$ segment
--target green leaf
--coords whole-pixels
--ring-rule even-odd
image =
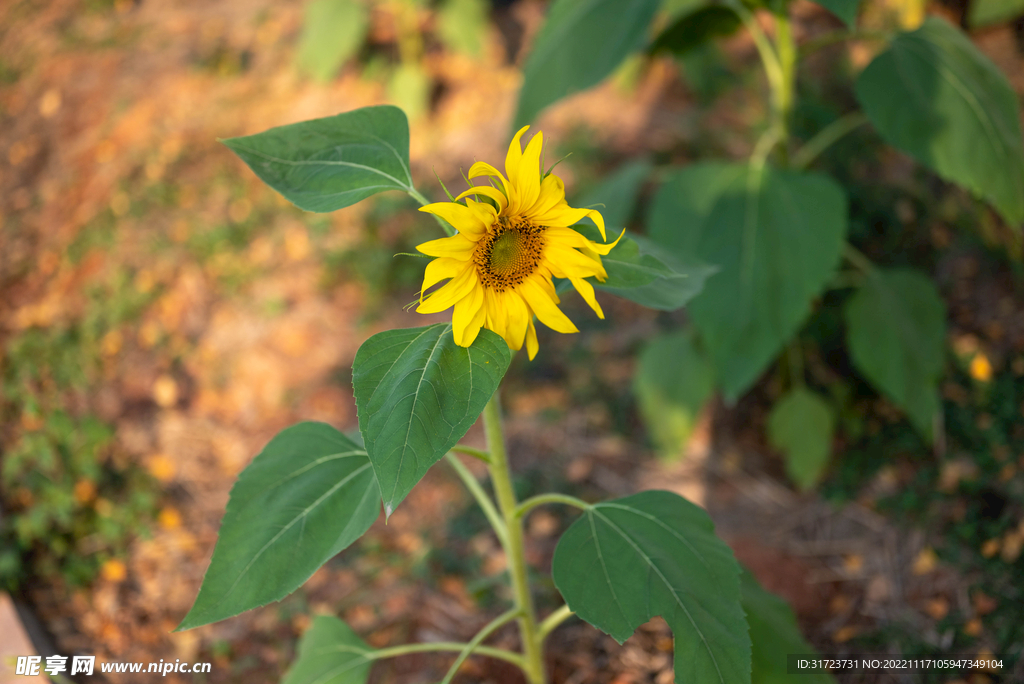
[[[792,390],[774,405],[768,420],[768,436],[771,446],[784,454],[787,474],[801,489],[806,490],[818,483],[828,462],[834,430],[834,416],[829,404],[817,394],[804,387],[799,387]]]
[[[1008,21],[1020,16],[1024,16],[1024,0],[970,0],[968,12],[968,22],[972,29]]]
[[[1004,76],[974,45],[964,34],[942,19],[929,16],[918,30],[896,36],[888,50],[876,57],[860,75],[856,84],[857,96],[866,114],[887,142],[905,151],[949,181],[962,185],[991,202],[1011,225],[1024,224],[1024,150],[1017,97]]]
[[[788,674],[786,654],[812,654],[817,652],[803,637],[791,608],[784,599],[763,589],[750,572],[744,567],[741,574],[742,606],[746,614],[752,646],[752,684],[791,684],[794,680],[792,675]],[[798,681],[810,684],[835,684],[834,677],[824,672],[810,672],[800,676]]]
[[[476,57],[481,54],[482,38],[486,35],[488,15],[488,7],[485,0],[446,0],[442,6],[438,18],[438,30],[440,38],[453,51]]]
[[[503,338],[484,328],[469,349],[456,345],[449,324],[440,323],[422,328],[391,330],[372,336],[358,350],[353,363],[353,381],[360,431],[380,487],[386,515],[390,515],[431,466],[465,435],[497,388],[511,360],[511,353]]]
[[[608,275],[604,283],[593,281],[594,287],[653,309],[668,311],[679,309],[700,292],[705,282],[718,269],[693,259],[681,259],[641,236],[632,235],[623,237],[616,247],[606,256],[600,257]],[[572,227],[593,241],[604,242],[596,228],[582,223]],[[558,288],[559,293],[570,289],[570,285],[563,283]]]
[[[855,28],[860,0],[813,0],[818,4],[828,10],[841,20],[851,29]]]
[[[677,456],[692,434],[697,416],[714,390],[714,372],[710,361],[696,345],[690,332],[680,331],[656,337],[648,342],[639,356],[638,365],[633,384],[642,417],[662,457]]]
[[[555,0],[525,65],[523,82],[515,120],[517,128],[530,123],[542,109],[567,95],[593,86],[612,73],[628,54],[641,48],[646,38],[649,27],[661,0],[633,0],[626,4],[619,0]]]
[[[876,270],[846,304],[847,344],[856,367],[874,386],[907,412],[911,422],[923,436],[931,440],[934,419],[940,408],[938,385],[944,367],[945,306],[934,285],[927,277],[915,271],[902,269]]]
[[[641,159],[623,165],[580,199],[571,203],[573,207],[594,208],[600,212],[609,231],[615,233],[627,224],[633,214],[641,186],[650,174],[652,165],[649,159]],[[595,225],[588,217],[582,221],[588,225]]]
[[[389,190],[409,191],[413,186],[408,159],[409,135],[407,117],[399,108],[385,105],[362,108],[334,116],[273,128],[258,134],[222,141],[265,182],[301,209],[316,212],[328,212],[352,205],[378,192]]]
[[[552,576],[571,610],[621,643],[631,636],[638,626],[661,614],[675,635],[675,682],[750,683],[751,646],[740,601],[739,568],[729,547],[714,534],[712,522],[704,510],[668,491],[648,491],[594,505],[572,524],[559,541],[554,554]]]
[[[320,566],[362,536],[379,515],[379,490],[366,453],[328,424],[304,421],[278,433],[241,473],[231,492],[213,556],[194,605],[177,629],[187,629],[221,620],[286,597],[310,577]]]
[[[655,39],[650,48],[651,53],[666,51],[681,57],[703,44],[715,38],[732,35],[743,23],[733,11],[721,5],[706,4],[699,5],[691,11],[680,16]]]
[[[298,49],[297,61],[300,68],[317,80],[328,81],[334,76],[345,62],[356,53],[365,40],[369,26],[369,11],[362,2],[351,0],[312,0],[306,7],[302,35]]]
[[[359,638],[345,622],[332,616],[319,615],[314,618],[312,624],[302,637],[298,646],[298,657],[286,674],[281,684],[365,684],[373,661],[368,655],[374,653],[372,649]]]
[[[808,316],[811,303],[831,278],[839,261],[847,226],[847,204],[842,189],[826,175],[764,168],[760,173],[743,164],[712,163],[692,166],[671,177],[657,193],[648,229],[652,238],[681,258],[698,260],[721,268],[710,277],[688,308],[712,360],[725,397],[731,402],[748,389]]]

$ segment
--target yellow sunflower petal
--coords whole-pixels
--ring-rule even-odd
[[[459,200],[476,195],[482,195],[490,198],[498,204],[498,211],[503,213],[508,205],[508,198],[499,190],[490,186],[475,186],[455,197]]]
[[[417,312],[426,314],[440,312],[451,307],[468,294],[479,284],[475,268],[468,268],[428,297],[417,308]]]
[[[537,316],[540,321],[557,332],[566,333],[574,333],[579,331],[572,322],[556,305],[543,286],[534,275],[526,279],[516,289],[523,297]]]
[[[484,321],[483,298],[483,288],[475,287],[468,296],[464,297],[455,304],[452,321],[454,339],[457,345],[467,347],[471,345],[477,336]]]
[[[506,196],[510,202],[512,198],[511,193],[510,184],[500,171],[491,165],[485,162],[476,162],[471,166],[467,176],[470,180],[479,177],[494,177],[500,180]]]
[[[486,315],[484,326],[499,335],[505,337],[507,314],[498,301],[496,291],[489,289],[484,289],[484,308]]]
[[[525,302],[519,294],[513,291],[508,291],[503,294],[502,300],[507,312],[507,319],[508,323],[505,338],[511,349],[518,350],[522,347],[527,327],[531,314]]]
[[[591,218],[598,227],[603,239],[607,239],[603,217],[598,211],[584,208],[572,208],[565,204],[553,208],[543,214],[531,217],[539,225],[558,227],[567,227],[575,224],[585,217]]]
[[[421,244],[416,247],[418,251],[429,256],[440,257],[448,257],[464,261],[470,260],[477,243],[470,239],[464,234],[458,234],[454,236],[432,240]]]
[[[565,195],[564,184],[558,176],[550,174],[540,182],[540,191],[536,202],[530,207],[524,210],[524,215],[531,219],[535,216],[544,215],[565,201]]]
[[[440,257],[430,261],[427,265],[424,275],[420,301],[423,302],[422,292],[428,289],[442,280],[455,277],[468,268],[472,268],[471,264],[467,262],[445,257]]]
[[[540,158],[543,145],[543,133],[538,131],[530,141],[518,162],[517,167],[511,172],[506,161],[506,170],[509,175],[509,182],[516,192],[519,202],[519,211],[524,213],[537,202],[540,194]]]
[[[603,311],[596,299],[594,288],[589,282],[581,278],[573,276],[569,276],[570,281],[574,287],[595,312],[599,318],[604,319]]]
[[[514,183],[519,171],[519,166],[523,155],[521,144],[521,136],[529,129],[529,125],[521,128],[514,136],[509,146],[505,162],[505,171],[510,182]]]
[[[550,227],[545,229],[545,238],[550,242],[557,242],[567,246],[579,249],[589,249],[601,255],[607,255],[618,243],[624,235],[625,229],[621,232],[619,237],[613,242],[604,244],[593,242],[572,228],[564,227]]]
[[[591,256],[579,252],[573,249],[568,249],[554,245],[547,245],[545,249],[545,258],[550,264],[550,269],[554,277],[567,278],[571,277],[584,278],[598,275],[603,280],[606,276],[606,272],[600,260],[600,256],[595,255]]]
[[[526,342],[529,360],[533,360],[538,352],[539,347],[536,330],[534,325],[532,311],[531,313],[528,322]]]
[[[472,238],[477,239],[486,231],[490,224],[485,224],[480,214],[466,206],[455,202],[439,202],[420,207],[419,211],[433,214],[442,218],[454,227],[459,233],[463,233]]]

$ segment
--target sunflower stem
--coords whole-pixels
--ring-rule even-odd
[[[502,427],[498,395],[496,391],[483,410],[484,425],[491,461],[489,468],[499,508],[504,518],[508,543],[507,551],[509,571],[512,581],[522,640],[524,660],[523,670],[530,684],[545,684],[545,674],[535,608],[529,586],[523,540],[522,520],[517,516],[517,502],[512,483]]]

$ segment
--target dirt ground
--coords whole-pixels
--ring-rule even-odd
[[[382,294],[328,258],[362,243],[366,224],[417,241],[433,237],[434,224],[416,214],[410,200],[379,220],[370,202],[318,218],[289,208],[216,140],[383,102],[385,89],[350,65],[329,85],[312,84],[296,72],[293,56],[302,18],[301,5],[256,0],[55,2],[5,2],[0,7],[0,66],[15,75],[0,83],[0,339],[12,339],[28,329],[64,326],[90,313],[87,288],[119,272],[147,305],[100,340],[100,369],[87,391],[67,395],[73,410],[91,412],[115,427],[117,457],[144,468],[158,484],[159,506],[122,560],[108,562],[91,588],[72,588],[58,577],[34,581],[25,594],[59,651],[124,661],[213,661],[212,681],[276,682],[294,657],[295,641],[317,611],[340,615],[373,646],[429,639],[465,640],[490,619],[503,594],[494,588],[505,563],[492,537],[481,531],[464,534],[454,546],[475,559],[472,578],[427,573],[454,526],[467,519],[470,499],[442,465],[432,470],[386,525],[378,521],[364,541],[318,571],[295,597],[223,622],[180,633],[172,632],[197,595],[233,479],[274,433],[297,420],[323,420],[345,430],[357,429],[348,368],[361,342],[376,331],[437,321],[401,309],[417,288]],[[634,349],[654,328],[655,314],[604,296],[609,325],[593,325],[573,339],[541,334],[542,353],[561,360],[581,348],[602,358],[598,368],[545,373],[560,362],[529,368],[518,358],[505,396],[514,468],[597,495],[624,495],[652,485],[676,490],[710,509],[722,534],[768,588],[788,598],[817,646],[844,642],[864,620],[910,619],[931,630],[928,603],[938,592],[970,605],[967,579],[934,563],[924,533],[904,530],[858,503],[837,510],[776,480],[777,467],[742,441],[718,440],[710,413],[681,464],[659,465],[644,446],[615,435],[616,405],[576,390],[596,385],[628,394]],[[479,61],[430,48],[424,63],[435,83],[431,115],[412,123],[412,162],[419,189],[438,198],[434,172],[453,188],[472,161],[502,159],[521,75],[516,65],[543,18],[543,3],[525,0],[500,7]],[[672,155],[676,141],[694,136],[693,99],[669,62],[655,62],[631,90],[611,83],[573,98],[545,114],[540,123],[548,139],[569,139],[581,129],[606,161],[650,151]],[[549,661],[556,682],[671,682],[671,643],[666,626],[656,619],[621,648],[589,627],[571,621],[552,639]],[[373,682],[430,682],[443,675],[447,659],[417,656],[379,664]],[[546,512],[530,519],[531,561],[545,567],[566,519]],[[1008,30],[983,35],[982,44],[1024,92],[1024,71]],[[518,674],[481,659],[463,670],[464,681],[520,682]],[[725,130],[761,116],[757,105],[729,109],[705,126]],[[570,159],[561,168],[571,190],[590,170]],[[722,144],[738,157],[748,151],[750,141],[738,136]],[[740,61],[752,57],[749,46],[739,40],[729,47]],[[389,28],[385,15],[376,17],[375,36],[385,42]],[[244,234],[239,244],[215,240],[217,230]],[[556,605],[550,589],[539,598],[548,611]],[[515,645],[511,631],[498,634],[497,644]],[[574,321],[588,317],[586,309],[569,305]],[[477,426],[467,441],[483,441]],[[6,426],[5,440],[21,428]]]

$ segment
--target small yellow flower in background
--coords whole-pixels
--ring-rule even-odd
[[[482,326],[502,336],[514,351],[521,348],[525,339],[530,360],[539,350],[533,316],[557,332],[572,333],[579,331],[558,307],[559,301],[551,277],[567,278],[600,318],[604,316],[588,277],[604,281],[607,275],[600,258],[619,242],[599,245],[568,227],[589,216],[606,239],[603,216],[595,210],[572,208],[566,202],[563,182],[551,173],[544,178],[540,164],[543,138],[539,131],[523,151],[519,140],[528,127],[524,127],[514,136],[505,161],[505,176],[489,164],[478,162],[469,169],[469,179],[484,176],[495,179],[501,187],[475,186],[458,196],[455,202],[439,202],[420,208],[441,217],[457,229],[457,235],[427,242],[416,247],[420,252],[436,258],[429,263],[424,276],[423,291],[448,278],[449,282],[422,300],[417,311],[424,314],[437,313],[453,307],[453,335],[458,346],[470,347]],[[473,200],[471,196],[489,198],[494,204]]]
[[[992,379],[993,369],[991,363],[984,353],[979,352],[973,358],[969,366],[970,375],[976,380],[980,382],[988,382]]]

